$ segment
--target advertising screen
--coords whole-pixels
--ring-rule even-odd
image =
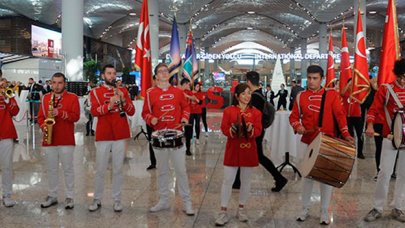
[[[61,48],[61,44],[62,36],[60,32],[58,32],[32,25],[31,31],[31,35],[32,55],[42,57],[57,58],[61,58],[60,54]]]
[[[223,72],[212,72],[214,80],[217,81],[225,81],[225,73]]]

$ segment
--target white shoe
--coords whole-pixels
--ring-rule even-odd
[[[309,216],[309,208],[304,208],[300,215],[298,216],[296,220],[301,222],[306,220]]]
[[[246,222],[248,221],[248,217],[245,209],[244,208],[240,208],[240,206],[237,211],[236,218],[238,218],[240,222]]]
[[[185,211],[186,215],[190,216],[194,216],[195,213],[192,207],[192,203],[190,202],[189,202],[185,203],[184,213]]]
[[[329,214],[327,210],[321,210],[320,223],[322,225],[329,225],[330,221],[329,216]]]
[[[65,201],[65,209],[70,210],[68,209],[73,209],[74,207],[74,200],[71,198],[66,198]]]
[[[168,203],[164,203],[160,202],[158,203],[154,206],[150,208],[150,212],[157,212],[162,210],[166,210],[170,208],[170,205]]]
[[[120,201],[115,201],[113,205],[114,212],[122,212],[123,208],[123,207]]]
[[[217,219],[216,217],[215,225],[218,226],[223,226],[227,223],[229,222],[229,218],[226,211],[221,211],[218,215]]]
[[[374,208],[370,211],[369,212],[364,219],[365,221],[370,222],[374,221],[381,217],[382,216],[382,212],[381,212],[378,210]]]
[[[91,213],[92,212],[96,211],[100,209],[102,205],[101,206],[101,201],[97,199],[93,199],[92,205],[91,203],[88,208],[88,209]]]
[[[12,198],[11,200],[11,197],[3,197],[3,205],[6,207],[12,207],[16,204],[16,200],[15,202]]]

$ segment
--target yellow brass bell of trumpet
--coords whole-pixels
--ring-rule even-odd
[[[4,88],[0,87],[0,93],[1,93],[3,97],[11,98],[14,97],[14,90],[11,88]]]

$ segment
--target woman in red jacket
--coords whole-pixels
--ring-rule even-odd
[[[255,138],[259,136],[262,130],[261,119],[261,112],[250,105],[251,92],[247,84],[243,83],[236,86],[232,101],[232,105],[224,110],[221,126],[221,130],[227,138],[224,160],[224,178],[221,193],[221,210],[214,224],[221,226],[226,224],[229,220],[227,213],[227,207],[232,191],[232,187],[238,168],[241,170],[241,184],[239,200],[239,206],[236,217],[242,222],[247,222],[248,219],[245,211],[244,206],[249,196],[250,188],[250,178],[254,167],[258,166],[258,159],[257,148]]]

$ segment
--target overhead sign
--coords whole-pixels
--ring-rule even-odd
[[[293,54],[295,53],[270,54],[256,54],[252,55],[236,54],[228,54],[208,53],[200,53],[195,56],[199,60],[231,60],[229,61],[236,60],[245,59],[268,60],[277,60],[278,58],[281,60],[325,60],[328,58],[328,54],[308,53],[303,55],[300,53]],[[341,56],[340,54],[333,54],[334,60],[340,60]],[[166,54],[166,59],[170,59],[170,54]],[[184,59],[184,54],[182,58]]]

